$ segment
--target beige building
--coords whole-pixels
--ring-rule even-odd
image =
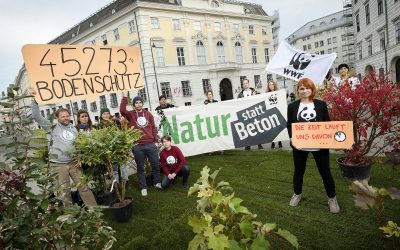
[[[216,100],[225,100],[235,98],[241,89],[241,80],[248,77],[251,86],[256,88],[260,92],[264,92],[268,74],[263,70],[274,53],[274,38],[272,32],[272,24],[275,20],[275,31],[279,32],[279,16],[269,16],[260,5],[226,0],[160,0],[156,1],[144,0],[137,1],[116,0],[79,23],[50,42],[54,44],[81,44],[105,46],[136,46],[141,50],[142,70],[145,82],[145,88],[137,92],[132,90],[129,96],[140,95],[146,100],[145,107],[154,110],[158,105],[158,96],[162,94],[167,96],[169,101],[178,106],[203,104],[205,90],[212,89]],[[41,107],[42,113],[47,117],[60,106],[72,109],[75,114],[78,109],[86,109],[90,111],[92,120],[97,119],[101,108],[109,107],[112,114],[118,114],[122,94],[118,93],[100,97],[96,102],[88,103],[84,100]],[[17,78],[21,85],[27,83],[26,73],[23,68]]]
[[[356,71],[360,74],[364,75],[374,70],[378,73],[390,72],[390,76],[392,81],[400,82],[400,0],[368,0],[364,1],[354,0],[348,3],[352,5],[353,13],[353,20],[355,29],[356,59]]]

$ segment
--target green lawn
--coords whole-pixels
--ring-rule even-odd
[[[200,170],[206,165],[212,170],[222,168],[217,179],[228,181],[236,192],[236,196],[244,200],[243,205],[248,207],[251,212],[258,214],[258,220],[264,222],[276,222],[280,228],[287,229],[299,238],[300,249],[394,249],[399,246],[386,239],[378,228],[381,225],[377,222],[372,210],[362,210],[354,206],[352,194],[349,190],[350,183],[345,181],[340,177],[339,170],[335,162],[337,155],[331,154],[331,168],[336,184],[337,198],[342,211],[338,214],[330,214],[325,193],[322,182],[313,159],[309,159],[304,181],[303,198],[298,207],[294,208],[289,207],[289,201],[292,194],[292,184],[293,164],[290,151],[226,151],[224,155],[211,155],[206,154],[188,158],[188,162],[191,167],[191,183],[198,179]],[[180,181],[169,189],[160,191],[150,187],[148,197],[140,197],[136,176],[131,176],[131,188],[129,193],[134,197],[133,207],[134,215],[130,222],[125,224],[114,223],[110,218],[110,224],[117,232],[117,240],[114,249],[187,249],[188,242],[195,236],[187,223],[188,215],[196,213],[196,197],[187,197],[187,191],[182,188]],[[370,184],[381,187],[400,186],[400,173],[392,171],[390,167],[383,165],[375,164],[372,170]],[[386,201],[383,223],[390,219],[400,223],[400,202]],[[290,245],[280,241],[275,241],[273,245],[275,249],[290,249]]]

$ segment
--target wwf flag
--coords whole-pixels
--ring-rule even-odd
[[[336,53],[320,55],[312,54],[299,50],[289,45],[286,41],[282,41],[279,46],[276,52],[271,61],[267,64],[266,69],[268,71],[282,76],[297,81],[303,78],[309,78],[314,81],[316,85],[322,83],[327,73],[331,67],[336,57]]]

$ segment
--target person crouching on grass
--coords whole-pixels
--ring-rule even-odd
[[[296,148],[291,144],[293,154],[294,168],[293,185],[294,193],[289,203],[291,207],[296,207],[302,198],[303,177],[305,172],[307,159],[310,152],[311,152],[316,163],[319,172],[322,178],[326,193],[328,197],[328,203],[331,213],[338,213],[340,210],[336,197],[335,187],[335,183],[330,171],[329,160],[329,149],[300,149]],[[300,99],[288,105],[287,116],[287,127],[289,134],[289,138],[292,138],[292,123],[303,122],[321,122],[330,121],[327,105],[325,102],[314,98],[317,92],[314,82],[308,78],[303,78],[298,82],[296,87],[298,95]]]
[[[181,151],[177,146],[171,146],[171,137],[167,135],[162,137],[162,142],[164,149],[160,153],[160,162],[164,175],[162,182],[163,190],[169,187],[170,182],[175,182],[177,176],[183,176],[183,181],[182,181],[184,188],[188,188],[189,186],[188,180],[190,172],[190,167],[186,164],[186,160]]]

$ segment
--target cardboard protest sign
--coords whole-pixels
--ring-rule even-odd
[[[322,148],[337,149],[347,149],[351,148],[354,143],[353,122],[351,121],[333,121],[329,122],[312,122],[292,123],[292,142],[293,146],[299,149],[318,149]]]
[[[245,98],[226,101],[223,102],[211,103],[206,106],[202,105],[176,108],[164,109],[165,121],[163,124],[163,134],[169,134],[172,138],[172,143],[180,148],[185,156],[195,155],[204,153],[255,145],[280,141],[289,140],[286,124],[287,106],[285,89],[280,91],[266,93]]]
[[[48,44],[44,45],[25,45],[22,50],[30,85],[38,93],[35,97],[38,104],[52,104],[71,100],[84,99],[91,101],[95,101],[97,96],[118,92],[137,89],[141,89],[143,85],[140,68],[140,53],[139,48],[133,47],[106,47],[74,45],[59,45]]]

